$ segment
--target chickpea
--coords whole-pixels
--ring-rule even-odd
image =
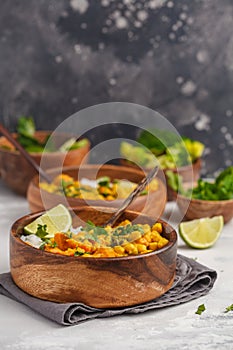
[[[151,230],[150,225],[146,224],[145,225],[144,223],[143,228],[145,235],[146,233],[150,233]]]
[[[152,227],[152,232],[153,230],[159,232],[157,233],[162,233],[163,230],[162,225],[161,223],[155,223]]]
[[[130,243],[127,243],[124,247],[126,252],[130,255],[134,254],[138,254],[138,252],[137,248],[134,244]]]
[[[125,251],[124,247],[120,246],[115,246],[114,249],[115,252],[120,255],[124,255]]]
[[[136,244],[137,249],[139,253],[145,252],[147,249],[146,245],[140,244]]]
[[[128,240],[131,242],[133,242],[137,240],[141,237],[141,233],[138,231],[133,231],[129,236]]]
[[[159,233],[156,231],[152,231],[151,236],[151,241],[154,242],[158,242],[159,241],[161,237]]]
[[[111,195],[109,195],[104,199],[109,200],[115,200],[115,198]]]
[[[136,239],[138,240],[134,243],[143,244],[147,246],[149,242],[144,238],[146,237],[142,237],[138,239]]]
[[[151,233],[148,233],[144,235],[144,237],[147,241],[149,244],[151,241]]]
[[[157,242],[153,242],[149,244],[149,249],[152,250],[156,250],[158,247],[158,243]]]
[[[158,243],[158,248],[162,248],[164,246],[168,243],[168,240],[166,238],[162,237],[161,237]]]

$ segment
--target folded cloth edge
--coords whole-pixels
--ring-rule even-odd
[[[187,302],[205,295],[212,289],[217,277],[217,272],[201,264],[193,259],[177,254],[177,276],[172,287],[162,296],[149,302],[128,307],[113,309],[99,309],[80,303],[58,303],[42,300],[29,295],[16,286],[11,277],[10,273],[5,273],[0,275],[0,294],[4,295],[14,300],[22,303],[51,320],[56,322],[61,325],[72,325],[96,318],[104,318],[117,315],[128,314],[136,314],[151,310],[177,305]]]

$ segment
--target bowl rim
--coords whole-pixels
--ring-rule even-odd
[[[65,173],[65,172],[70,170],[79,169],[90,170],[95,169],[97,170],[101,168],[112,170],[124,170],[129,173],[135,175],[135,172],[139,176],[145,176],[144,170],[136,169],[130,169],[126,166],[119,165],[105,164],[104,165],[98,164],[84,164],[82,165],[72,166],[67,166],[63,167],[61,173]],[[57,199],[58,201],[61,195],[54,193],[49,192],[39,187],[39,175],[37,174],[31,179],[30,184],[35,189],[41,191],[46,195]],[[69,197],[65,197],[69,200],[80,202],[84,202],[91,205],[100,202],[100,203],[104,201],[103,199],[85,199]],[[166,193],[166,188],[161,179],[157,176],[154,178],[158,181],[159,187],[157,188]],[[121,204],[125,199],[116,199],[114,200],[105,201],[105,203],[110,203]],[[61,171],[60,167],[55,168],[51,168],[46,171],[48,175],[57,171]],[[149,195],[147,194],[144,196],[139,196],[134,200],[138,202],[143,201]],[[150,192],[155,194],[160,192],[157,190]],[[28,191],[29,189],[31,187],[28,187]]]
[[[157,255],[163,252],[172,249],[176,244],[177,246],[178,236],[176,230],[168,223],[164,220],[158,219],[155,221],[166,225],[164,226],[169,229],[169,234],[171,234],[171,239],[167,245],[157,250],[148,253],[142,254],[132,255],[120,257],[97,257],[95,258],[91,257],[73,256],[69,256],[58,254],[53,253],[41,250],[32,246],[31,246],[20,239],[18,230],[23,229],[23,222],[27,221],[28,223],[31,222],[30,219],[32,220],[44,214],[47,211],[38,211],[36,212],[27,214],[19,218],[11,225],[10,232],[10,238],[17,241],[17,242],[25,247],[26,245],[29,249],[31,248],[39,253],[49,257],[55,257],[58,259],[62,259],[67,258],[71,260],[78,261],[81,259],[81,261],[116,261],[140,259],[147,257],[151,257],[153,255]],[[79,206],[75,207],[68,207],[68,210],[72,212],[76,210],[81,211],[85,210],[88,211],[92,211],[92,209],[101,210],[105,212],[112,213],[116,212],[114,208],[97,206],[90,207]],[[138,214],[153,221],[153,218],[147,215],[135,211],[129,210],[124,211],[130,214]]]
[[[91,143],[89,139],[85,137],[87,140],[88,141],[87,144],[77,149],[67,151],[67,152],[56,151],[52,152],[30,152],[28,153],[32,156],[41,156],[45,153],[46,157],[51,157],[57,155],[64,154],[64,155],[70,152],[77,151],[87,148],[88,150],[90,147]],[[1,143],[0,146],[0,152],[17,155],[20,155],[20,152],[16,149],[12,150],[1,147]],[[40,134],[44,134],[45,136],[53,133],[53,130],[37,130],[36,129],[35,134],[40,133]],[[14,132],[10,134],[14,137],[15,137],[19,134],[15,132]],[[0,140],[4,138],[6,139],[6,137],[4,136],[0,136]],[[63,134],[67,134],[65,133],[60,133]]]

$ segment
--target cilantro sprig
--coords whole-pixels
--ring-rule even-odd
[[[226,308],[224,312],[226,313],[232,311],[233,311],[233,304],[232,304],[227,307]]]
[[[31,117],[25,117],[23,116],[18,119],[17,129],[18,137],[18,142],[29,152],[43,152],[45,146],[48,140],[49,139],[47,139],[42,142],[41,142],[35,137],[35,133],[36,129],[34,119]],[[49,146],[46,146],[47,150],[54,150],[54,146],[50,142]]]
[[[43,240],[48,233],[47,231],[47,227],[46,223],[45,225],[38,224],[36,233],[34,234]]]
[[[101,235],[106,235],[107,237],[108,233],[107,232],[103,227],[97,226],[90,220],[89,219],[86,223],[86,225],[80,230],[84,232],[85,232],[85,239],[93,240],[97,242],[100,242],[99,237]]]
[[[195,314],[201,315],[206,309],[204,304],[200,304],[202,305],[199,305],[197,311],[196,310]]]
[[[173,190],[178,191],[182,194],[186,196],[191,196],[192,198],[204,200],[228,200],[233,199],[233,166],[230,166],[221,172],[213,182],[209,182],[203,179],[199,179],[197,185],[191,190],[185,191],[183,187],[182,180],[179,175],[171,171],[167,171],[166,173],[168,180],[168,184]]]
[[[42,243],[39,248],[40,250],[44,250],[44,249],[47,243],[48,244],[53,248],[57,246],[57,244],[56,242],[52,242],[50,238],[47,238],[48,233],[47,230],[47,226],[45,223],[44,225],[38,224],[37,226],[37,230],[34,234],[42,240]]]
[[[113,232],[113,235],[116,236],[123,236],[128,235],[133,232],[136,231],[138,231],[143,234],[144,233],[143,228],[138,225],[131,225],[129,224],[125,226],[120,226],[116,228]]]

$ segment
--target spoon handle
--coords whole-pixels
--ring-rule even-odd
[[[122,214],[125,210],[131,203],[138,194],[143,191],[147,184],[149,184],[152,179],[154,178],[157,173],[159,169],[159,166],[157,165],[148,173],[146,177],[145,177],[139,182],[137,186],[130,194],[125,200],[122,205],[110,218],[107,222],[103,225],[104,227],[108,225],[113,226],[116,221]]]
[[[17,141],[1,123],[0,124],[0,133],[2,133],[15,147],[22,155],[32,166],[39,174],[43,179],[49,183],[51,183],[51,179],[50,178],[46,173],[34,160],[30,155]]]

